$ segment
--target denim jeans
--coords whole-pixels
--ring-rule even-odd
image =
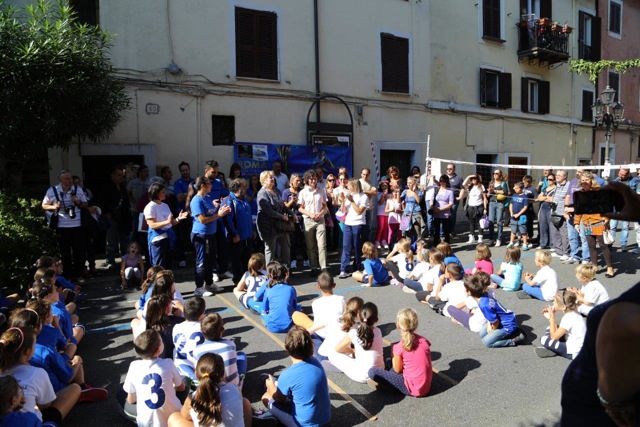
[[[570,257],[576,259],[582,259],[577,255],[580,250],[580,233],[575,229],[573,216],[572,215],[568,221],[567,229],[570,248]]]
[[[455,234],[455,228],[457,220],[457,214],[460,203],[461,202],[454,199],[454,203],[451,209],[451,216],[449,219],[449,233],[451,234]]]
[[[616,228],[620,222],[621,228],[622,226],[620,242],[621,246],[626,246],[628,243],[629,230],[630,226],[630,221],[621,221],[613,219],[610,222],[610,229],[614,239],[616,238]]]
[[[580,233],[579,233],[581,245],[581,260],[586,261],[590,261],[590,256],[588,244],[586,237],[585,227],[583,223],[581,223],[580,226]]]
[[[517,332],[508,332],[501,328],[488,333],[486,327],[482,327],[479,332],[481,338],[484,345],[489,348],[504,347],[508,347],[517,345],[511,339],[515,334]]]
[[[343,249],[341,259],[341,265],[340,272],[347,272],[349,264],[353,247],[355,255],[354,262],[354,271],[360,270],[362,243],[360,234],[363,228],[363,225],[354,225],[350,226],[345,224],[343,238]]]
[[[489,203],[489,240],[494,240],[494,224],[497,224],[497,233],[496,240],[503,240],[503,220],[504,204],[500,202],[493,202],[493,201]]]
[[[539,242],[540,248],[547,248],[551,246],[551,242],[550,227],[552,227],[551,220],[551,208],[547,205],[542,204],[539,210],[538,217],[538,224]]]
[[[523,291],[529,295],[535,298],[540,300],[545,301],[545,300],[542,294],[541,288],[538,286],[531,286],[526,283],[523,283],[522,286]]]

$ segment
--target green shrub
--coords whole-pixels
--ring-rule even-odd
[[[0,286],[15,289],[23,289],[32,283],[32,278],[28,276],[30,267],[42,254],[58,255],[55,233],[46,226],[40,200],[26,199],[15,193],[0,189]]]

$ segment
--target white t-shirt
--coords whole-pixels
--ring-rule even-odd
[[[55,393],[47,372],[41,368],[28,365],[18,365],[4,372],[2,376],[11,375],[18,381],[19,385],[23,392],[25,400],[25,404],[20,412],[33,412],[42,422],[42,414],[36,405],[45,405],[54,401],[57,397]]]
[[[265,270],[260,270],[258,276],[252,276],[248,271],[243,275],[245,286],[246,292],[246,296],[249,297],[254,296],[259,288],[263,282],[267,280],[267,274]]]
[[[365,217],[366,213],[365,209],[362,214],[358,214],[351,206],[351,202],[346,198],[344,201],[347,211],[344,223],[346,225],[352,226],[361,225],[365,225],[366,221]],[[357,194],[353,194],[353,198],[354,204],[360,207],[369,207],[369,199],[367,195],[363,193],[359,193]]]
[[[432,291],[430,295],[431,297],[435,297],[437,292],[439,288],[440,265],[434,265],[436,266],[431,266],[427,273],[424,277],[420,282],[423,286],[424,289],[427,289],[428,285],[432,285],[433,287]]]
[[[472,296],[466,296],[465,303],[468,309],[470,310],[471,316],[469,319],[469,327],[470,331],[475,332],[479,332],[486,325],[487,321],[482,312],[479,308],[477,302]]]
[[[58,200],[63,203],[61,207],[58,211],[58,228],[73,228],[81,226],[81,212],[80,207],[74,205],[72,198],[72,194],[75,190],[75,194],[79,202],[86,203],[87,201],[86,197],[81,187],[72,185],[68,192],[63,191],[62,186],[59,184],[55,186],[58,194],[58,199],[56,199],[52,186],[48,189],[43,200],[43,204],[55,204]],[[66,208],[74,207],[75,218],[71,219],[67,213]],[[53,211],[46,211],[47,220],[49,221]]]
[[[167,220],[172,213],[169,206],[165,203],[158,203],[151,201],[145,206],[144,211],[144,215],[145,219],[153,219],[157,222],[162,222]],[[152,242],[158,241],[168,237],[167,233],[162,233],[161,229],[162,230],[168,230],[173,226],[170,224],[168,224],[156,230],[160,235],[154,238]]]
[[[443,312],[446,317],[450,317],[448,311],[448,307],[453,305],[454,306],[466,300],[468,296],[465,289],[463,281],[457,280],[448,283],[444,285],[439,295],[441,300],[447,302],[446,306],[444,307]]]
[[[342,341],[347,334],[341,328],[343,323],[337,322],[328,325],[324,328],[325,332],[325,338],[324,340],[318,349],[318,353],[323,356],[328,357],[331,355],[336,353],[335,349],[338,344]]]
[[[368,378],[368,370],[373,367],[384,368],[383,351],[383,343],[382,334],[379,328],[373,327],[374,337],[372,345],[369,350],[364,350],[361,345],[357,337],[357,329],[351,329],[348,334],[353,345],[355,353],[355,359],[357,363],[355,365],[355,372],[351,372],[349,376],[357,380],[360,379],[365,383]]]
[[[571,311],[564,314],[560,322],[559,327],[566,330],[566,340],[567,352],[573,356],[574,359],[582,348],[586,332],[586,320],[582,315],[575,311]]]
[[[532,281],[540,286],[543,297],[546,301],[553,301],[556,294],[558,290],[558,280],[556,272],[548,265],[540,268],[532,280]]]
[[[201,322],[197,321],[185,321],[175,325],[172,332],[174,346],[175,346],[173,355],[174,363],[182,375],[186,375],[195,380],[195,365],[193,362],[192,354],[197,345],[205,341],[204,336],[201,331]]]
[[[609,300],[609,296],[608,293],[604,287],[598,280],[593,280],[582,287],[581,290],[583,292],[585,301],[590,303],[593,305],[578,305],[578,312],[585,316],[593,309],[593,307]]]
[[[409,270],[408,267],[413,267],[419,262],[414,258],[412,262],[408,259],[406,255],[402,253],[400,253],[393,256],[392,260],[398,267],[399,272],[399,276],[404,279],[408,276],[409,272],[413,271],[413,269]]]
[[[299,192],[298,199],[300,207],[313,214],[318,213],[322,210],[323,206],[323,202],[327,199],[323,189],[317,188],[312,190],[309,186],[305,186],[305,188]],[[308,219],[308,216],[304,215],[302,216]],[[318,221],[322,221],[325,219],[322,218]]]
[[[289,178],[284,173],[280,173],[280,175],[275,175],[274,173],[274,177],[276,184],[277,189],[279,190],[281,194],[289,187]]]
[[[315,333],[324,339],[326,335],[327,330],[326,326],[338,323],[338,319],[343,315],[345,307],[345,297],[338,295],[331,295],[329,296],[323,296],[314,300],[312,303],[312,309],[314,317],[314,325],[325,325],[325,327],[316,330]]]
[[[153,359],[149,360],[136,360],[131,363],[123,386],[124,391],[128,393],[136,393],[137,423],[138,427],[159,426],[166,426],[170,415],[174,412],[180,411],[181,405],[176,395],[175,386],[181,384],[181,377],[171,359]]]
[[[469,191],[468,196],[468,205],[472,207],[476,207],[482,205],[483,205],[483,198],[484,186],[473,185]]]
[[[401,221],[401,213],[395,211],[395,210],[400,208],[400,202],[399,202],[393,198],[391,198],[387,200],[387,206],[389,211],[388,216],[388,222],[391,224],[399,224]]]
[[[427,274],[431,267],[429,263],[425,262],[417,262],[414,267],[410,274],[411,274],[413,280],[420,281],[421,283],[421,279]]]
[[[219,393],[221,408],[222,422],[215,427],[244,427],[243,402],[243,398],[237,386],[233,384],[219,383]],[[192,408],[190,412],[194,427],[212,427],[214,424],[204,425],[199,424],[198,415]]]

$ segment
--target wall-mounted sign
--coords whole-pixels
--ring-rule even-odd
[[[152,103],[147,103],[145,109],[145,110],[148,115],[155,114],[159,114],[160,105]]]

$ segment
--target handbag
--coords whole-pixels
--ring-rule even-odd
[[[614,243],[615,239],[614,240],[613,234],[610,229],[605,229],[603,232],[602,237],[603,235],[603,240],[606,245],[610,245]]]
[[[480,228],[483,229],[487,229],[489,226],[489,220],[487,215],[483,215],[479,221]]]
[[[281,232],[294,232],[295,230],[295,223],[292,221],[276,220],[274,228],[278,231]]]
[[[55,230],[58,228],[58,224],[59,220],[58,212],[56,209],[51,215],[49,219],[49,227],[51,230]]]
[[[408,231],[411,227],[411,215],[403,215],[400,224],[400,230],[404,231]]]

